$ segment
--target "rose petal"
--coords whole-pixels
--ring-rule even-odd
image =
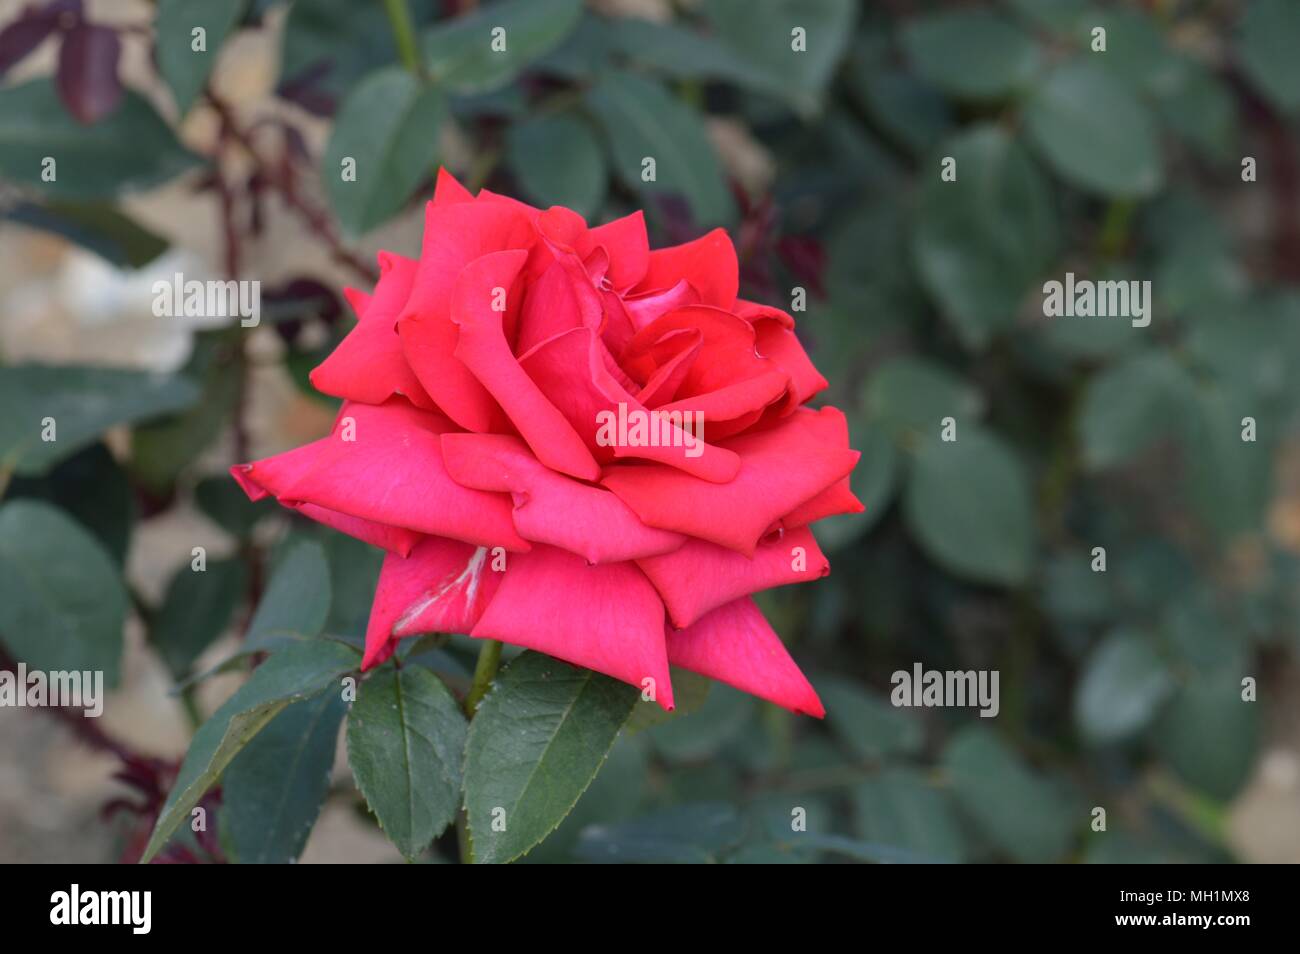
[[[508,496],[467,489],[448,477],[442,459],[439,435],[452,426],[441,415],[416,409],[396,398],[380,407],[354,403],[345,405],[333,435],[280,455],[234,468],[243,485],[256,485],[286,503],[307,503],[373,522],[488,546],[524,551],[530,546],[515,531],[511,517],[512,506]]]
[[[788,413],[827,387],[829,383],[816,369],[796,335],[794,318],[781,309],[738,299],[734,310],[737,315],[750,322],[755,327],[757,351],[790,374],[791,385],[783,413]]]
[[[488,253],[465,267],[453,290],[452,319],[461,331],[455,354],[493,396],[541,462],[552,469],[589,481],[599,476],[599,467],[578,433],[525,372],[511,351],[504,334],[503,313],[493,307],[499,291],[506,293],[507,303],[514,295],[508,294],[525,262],[528,253],[519,250]]]
[[[511,436],[450,433],[442,435],[444,458],[449,475],[464,486],[486,491],[511,493],[515,502],[514,518],[516,529],[527,540],[556,546],[582,556],[590,563],[619,562],[671,551],[686,542],[682,535],[646,527],[620,499],[609,491],[565,477],[540,465],[523,442]]]
[[[747,379],[740,380],[710,392],[679,400],[660,406],[659,411],[669,413],[674,411],[701,414],[706,425],[706,435],[710,441],[721,441],[745,429],[760,417],[765,408],[786,394],[790,378],[781,370],[771,370]]]
[[[699,292],[701,303],[728,310],[735,303],[739,282],[739,270],[735,249],[726,232],[718,228],[695,240],[676,246],[650,251],[646,274],[635,288],[635,292],[647,292],[670,288],[684,278]]]
[[[523,355],[540,343],[564,331],[583,326],[598,327],[601,320],[600,303],[593,290],[590,297],[580,297],[580,293],[565,266],[559,262],[553,262],[537,281],[527,288],[518,324],[518,333],[514,348],[516,354]]]
[[[500,588],[470,635],[476,638],[490,638],[536,650],[643,688],[652,678],[657,702],[667,711],[673,708],[672,689],[666,657],[663,606],[653,587],[633,563],[618,563],[589,566],[581,557],[552,547],[539,546],[528,554],[512,555]]]
[[[702,334],[701,352],[682,382],[680,394],[685,397],[706,393],[776,369],[775,365],[757,353],[754,326],[729,312],[706,306],[687,306],[667,313],[639,331],[620,355],[620,361],[628,373],[639,380],[648,380],[663,360],[662,346],[674,336],[688,331]]]
[[[497,429],[505,422],[502,413],[478,379],[453,355],[460,335],[451,320],[451,299],[456,280],[464,266],[492,251],[531,248],[537,236],[527,217],[508,203],[477,202],[427,206],[422,253],[407,305],[398,322],[398,331],[408,364],[437,406],[462,428],[479,432]]]
[[[700,304],[699,294],[690,283],[683,279],[669,288],[623,298],[623,305],[636,330],[640,330],[668,312],[690,305]]]
[[[702,348],[703,336],[698,330],[670,336],[669,344],[680,349],[673,357],[661,361],[655,371],[636,395],[637,399],[647,407],[654,408],[670,401],[675,397]]]
[[[644,523],[708,540],[752,556],[759,539],[777,520],[848,474],[858,459],[858,452],[847,449],[847,441],[835,439],[844,415],[831,407],[818,412],[801,409],[769,430],[747,433],[723,443],[722,447],[740,454],[741,466],[734,480],[723,484],[702,483],[681,472],[655,464],[622,464],[607,469],[601,482],[628,503]]]
[[[421,534],[403,527],[397,527],[366,520],[304,502],[298,501],[285,504],[313,520],[369,544],[403,556],[408,555],[418,542],[424,538]]]
[[[389,553],[384,560],[369,618],[362,669],[366,670],[383,661],[391,652],[390,643],[401,637],[425,633],[468,633],[478,621],[504,575],[488,569],[488,549],[438,537],[425,537],[407,557]]]
[[[576,250],[583,256],[594,247],[604,248],[608,255],[608,267],[606,277],[614,290],[621,292],[632,287],[643,279],[649,266],[650,253],[647,232],[643,213],[639,210],[634,213],[589,230],[581,245]]]
[[[765,537],[751,557],[703,540],[690,540],[674,552],[638,560],[638,565],[658,591],[675,627],[689,626],[706,613],[728,602],[772,587],[818,579],[829,573],[829,564],[809,530],[802,528]]]
[[[599,442],[600,426],[606,414],[618,419],[620,404],[625,405],[627,415],[649,413],[610,372],[604,359],[600,341],[589,328],[578,328],[558,335],[538,346],[519,360],[530,378],[584,440],[594,458],[606,462],[624,459],[653,460],[710,482],[724,482],[734,478],[740,459],[733,453],[695,439],[701,436],[678,429],[669,433],[670,439],[655,446],[612,443],[603,445]]]
[[[780,519],[777,526],[787,529],[791,529],[809,525],[819,520],[836,515],[860,513],[866,509],[852,491],[849,477],[844,477],[814,497],[796,507]]]
[[[456,203],[473,201],[474,197],[445,167],[440,167],[437,176],[433,201],[433,205],[444,205]]]
[[[750,598],[744,597],[714,610],[686,629],[667,632],[668,658],[672,664],[723,682],[795,712],[822,718],[826,713],[814,689],[792,659],[782,642]]]
[[[405,305],[417,271],[417,262],[399,255],[380,251],[379,258],[381,276],[372,296],[351,292],[348,297],[359,317],[359,322],[328,357],[310,373],[310,379],[315,389],[332,396],[379,405],[395,394],[403,395],[419,407],[433,409],[434,405],[404,358],[401,341],[395,329],[398,316]]]

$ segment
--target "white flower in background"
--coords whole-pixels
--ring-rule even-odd
[[[50,277],[21,284],[1,301],[5,316],[0,343],[7,360],[96,365],[166,372],[177,371],[190,358],[195,331],[227,325],[236,319],[229,317],[156,317],[153,310],[155,282],[172,283],[178,273],[187,278],[212,275],[210,267],[191,251],[171,250],[140,269],[119,269],[90,252],[71,248]]]

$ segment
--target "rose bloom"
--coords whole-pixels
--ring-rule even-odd
[[[475,197],[443,171],[428,209],[420,258],[380,253],[381,276],[372,294],[346,292],[361,321],[311,376],[315,388],[344,401],[331,436],[286,453],[231,469],[252,500],[272,495],[283,505],[387,551],[369,620],[363,669],[386,661],[401,637],[434,632],[462,633],[527,647],[649,690],[664,709],[673,708],[670,664],[714,678],[800,713],[825,714],[817,695],[750,597],[761,589],[823,577],[830,569],[809,528],[813,521],[863,509],[848,486],[856,460],[841,411],[804,405],[828,384],[803,351],[786,312],[738,298],[738,264],[733,244],[721,229],[679,246],[651,250],[640,212],[593,229],[568,208],[537,209],[485,189]]]

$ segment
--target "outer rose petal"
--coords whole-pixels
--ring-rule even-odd
[[[653,679],[657,702],[668,711],[674,707],[665,644],[663,606],[650,583],[631,562],[588,566],[582,558],[552,547],[539,546],[529,553],[511,556],[500,589],[471,633],[474,638],[491,638],[542,652],[576,665],[592,669],[641,688],[647,678]]]
[[[707,484],[660,465],[621,464],[608,469],[601,482],[621,497],[649,525],[681,532],[752,555],[761,536],[780,518],[850,473],[860,454],[847,448],[847,439],[837,437],[843,425],[843,415],[831,407],[817,412],[801,409],[768,430],[746,433],[721,445],[740,454],[742,464],[734,480],[725,484]]]
[[[816,369],[795,333],[793,318],[781,310],[738,300],[736,314],[751,322],[755,330],[757,351],[770,359],[790,376],[791,384],[785,408],[787,414],[830,385]]]
[[[673,626],[688,627],[706,613],[736,599],[774,586],[814,580],[829,574],[830,566],[809,530],[802,528],[764,538],[752,558],[702,540],[691,540],[674,552],[639,560],[638,565],[654,585],[666,605]]]
[[[304,502],[293,502],[285,504],[311,519],[369,544],[402,556],[408,555],[424,536],[402,527],[397,527],[366,520]],[[236,473],[235,478],[239,479],[244,475]],[[239,468],[232,468],[233,473]]]
[[[800,714],[823,718],[826,712],[815,691],[791,658],[785,647],[750,598],[744,597],[714,610],[686,629],[667,632],[669,661],[673,664],[728,684]]]
[[[468,202],[473,201],[474,196],[444,167],[440,167],[437,176],[433,201],[433,205],[443,205],[461,202]]]
[[[790,529],[807,525],[827,517],[843,514],[862,513],[865,508],[852,491],[849,478],[845,477],[814,497],[800,505],[781,518],[779,526]]]
[[[379,407],[360,404],[344,405],[339,426],[330,436],[286,453],[234,468],[242,484],[259,486],[285,503],[305,502],[365,520],[483,545],[523,551],[530,547],[514,530],[509,497],[464,488],[447,475],[442,459],[439,434],[450,427],[441,415],[420,411],[397,399]],[[348,417],[355,423],[354,441],[346,439]]]
[[[512,493],[515,503],[514,520],[517,531],[526,539],[563,548],[593,563],[619,562],[671,551],[686,542],[682,535],[645,526],[619,498],[607,490],[567,478],[540,465],[523,442],[509,435],[443,434],[443,453],[449,475],[464,486],[487,491]]]
[[[535,242],[536,234],[527,216],[509,204],[477,201],[427,206],[421,257],[408,302],[398,321],[398,331],[407,361],[437,406],[463,429],[488,432],[503,423],[501,412],[479,380],[453,355],[460,335],[450,319],[451,294],[461,270],[469,263],[490,252],[531,247]]]
[[[703,304],[729,310],[735,302],[739,283],[739,271],[735,248],[726,232],[720,227],[693,241],[676,246],[650,251],[647,273],[636,287],[634,292],[650,292],[672,287],[684,278],[697,290]]]
[[[310,379],[317,390],[332,396],[379,405],[395,394],[403,395],[420,407],[431,410],[434,405],[405,361],[396,328],[397,318],[406,302],[416,274],[417,262],[385,251],[379,252],[381,275],[373,296],[351,294],[347,296],[357,310],[359,322],[328,357],[311,372]]]
[[[504,333],[503,314],[492,307],[498,290],[510,290],[528,255],[522,251],[506,251],[487,254],[464,268],[452,294],[452,318],[461,331],[455,354],[498,402],[540,461],[550,468],[585,480],[596,480],[600,469],[581,437],[529,377],[512,353]]]
[[[384,559],[368,624],[362,670],[371,668],[391,655],[390,643],[401,637],[421,633],[469,632],[478,621],[503,576],[488,569],[488,549],[438,537],[426,537],[406,558],[391,553]]]

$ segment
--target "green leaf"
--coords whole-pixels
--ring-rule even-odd
[[[719,861],[726,851],[739,845],[744,836],[744,825],[736,810],[728,804],[702,803],[679,806],[629,821],[608,825],[590,825],[581,833],[576,851],[577,856],[588,861],[607,863],[711,863]]]
[[[699,115],[656,83],[633,74],[613,73],[602,76],[587,93],[587,102],[604,127],[618,177],[648,198],[666,194],[679,194],[686,200],[698,226],[722,225],[734,219],[735,208],[720,167]],[[655,160],[655,181],[643,181],[643,161],[649,157]]]
[[[124,564],[133,527],[138,517],[135,496],[126,473],[103,443],[96,443],[71,456],[42,477],[15,477],[9,485],[8,498],[29,497],[50,503],[76,520],[95,535],[120,567]]]
[[[981,10],[959,10],[927,15],[907,21],[902,31],[902,45],[921,76],[944,91],[958,97],[974,99],[996,99],[1025,86],[1037,71],[1040,61],[1038,49],[1028,34],[999,14]]]
[[[1300,48],[1300,7],[1290,0],[1254,0],[1244,8],[1238,39],[1237,56],[1242,68],[1260,90],[1281,110],[1290,113],[1300,110],[1300,64],[1295,51]]]
[[[1094,650],[1087,661],[1075,698],[1075,720],[1084,736],[1093,743],[1107,743],[1121,740],[1143,729],[1155,716],[1159,707],[1168,697],[1175,685],[1164,662],[1154,650],[1152,637],[1122,630],[1111,635]]]
[[[1271,415],[1262,411],[1272,406],[1254,397],[1235,393],[1220,387],[1199,387],[1184,410],[1184,476],[1187,498],[1197,516],[1216,533],[1224,537],[1262,528],[1273,493],[1275,442],[1267,431],[1258,434],[1255,442],[1242,441],[1244,417],[1255,417],[1257,429],[1269,427]]]
[[[263,649],[289,639],[318,636],[321,632],[329,615],[332,594],[329,567],[321,544],[308,540],[300,540],[291,544],[275,569],[265,593],[250,623],[245,639],[245,649],[256,648]]]
[[[972,386],[939,364],[921,357],[901,356],[889,360],[877,368],[869,378],[864,395],[864,409],[869,416],[877,421],[898,441],[914,442],[919,439],[940,437],[944,417],[954,417],[960,433],[962,425],[975,420],[982,411],[983,399]]]
[[[1030,139],[1060,176],[1083,190],[1113,198],[1142,198],[1155,193],[1163,183],[1162,158],[1153,119],[1134,93],[1105,70],[1081,59],[1062,64],[1037,89],[1025,110],[1025,126]]]
[[[241,600],[246,587],[247,569],[242,559],[208,561],[205,571],[195,571],[188,562],[180,568],[170,582],[162,604],[151,628],[150,638],[174,676],[179,679],[184,677],[200,654],[224,632]]]
[[[227,473],[214,477],[204,478],[195,486],[194,497],[197,507],[218,526],[234,537],[241,538],[248,536],[259,520],[274,510],[269,500],[251,502],[237,483]]]
[[[920,750],[923,740],[921,724],[913,715],[894,706],[850,680],[836,677],[824,677],[817,680],[817,687],[826,709],[826,719],[830,728],[845,746],[860,760],[877,761],[896,755],[914,754]]]
[[[714,683],[697,711],[687,713],[654,726],[647,732],[658,754],[672,762],[701,762],[712,758],[749,725],[757,706],[755,698],[726,685]],[[635,725],[645,704],[637,705],[633,720]]]
[[[1076,817],[1076,808],[1065,792],[1030,769],[993,731],[977,725],[965,729],[952,738],[943,754],[942,761],[952,793],[961,809],[1002,852],[1021,863],[1043,863],[1061,860],[1068,849],[1074,832],[1087,816]]]
[[[581,834],[588,826],[628,820],[645,812],[650,790],[649,778],[651,755],[646,739],[632,736],[625,731],[613,747],[601,770],[582,797],[557,830],[517,863],[542,864],[572,861],[574,849]],[[643,702],[638,708],[638,713],[648,705]],[[675,700],[677,696],[677,684],[674,678]]]
[[[328,692],[288,705],[238,753],[226,770],[222,784],[222,826],[238,862],[248,864],[280,864],[295,861],[302,852],[327,796],[341,722],[348,708],[340,693]]]
[[[1088,29],[1087,42],[1091,44],[1091,29],[1099,27],[1106,31],[1106,49],[1104,53],[1091,54],[1093,62],[1105,68],[1133,89],[1157,97],[1173,88],[1178,81],[1179,63],[1160,27],[1153,18],[1141,10],[1119,8],[1097,12],[1094,23]]]
[[[124,191],[142,189],[162,183],[196,166],[202,160],[182,147],[175,135],[142,97],[128,91],[120,108],[107,118],[87,127],[70,116],[60,101],[52,80],[40,79],[0,90],[0,114],[6,118],[0,126],[0,175],[58,197],[73,199],[103,199]],[[45,181],[42,174],[53,168],[53,181]],[[44,162],[48,157],[56,161],[53,167]]]
[[[393,66],[370,74],[350,93],[341,106],[323,157],[321,173],[332,206],[346,232],[356,236],[387,220],[399,210],[434,166],[438,132],[447,111],[443,93],[434,85],[426,85],[402,68]],[[355,179],[345,178],[344,162],[349,159],[355,161]]]
[[[582,12],[582,0],[504,0],[453,20],[441,22],[425,33],[423,39],[424,59],[431,76],[437,85],[462,93],[489,91],[507,85],[525,68],[557,47],[575,29]]]
[[[235,344],[231,337],[241,335],[241,329],[234,328],[221,332],[206,332],[196,336],[194,350],[184,372],[186,378],[197,386],[201,398],[184,412],[139,427],[132,436],[131,472],[136,481],[156,494],[166,496],[180,473],[193,465],[202,452],[215,441],[233,412],[239,393],[239,375],[230,373]]]
[[[852,789],[852,795],[857,831],[868,842],[903,850],[911,855],[906,861],[959,862],[965,860],[966,846],[957,817],[945,793],[916,770],[901,767],[886,769]]]
[[[351,637],[364,638],[384,558],[384,552],[353,537],[322,528],[318,538],[324,547],[330,573],[330,600],[329,613],[325,623],[325,632]]]
[[[331,100],[339,99],[373,69],[397,61],[398,54],[391,23],[369,3],[358,3],[354,0],[307,0],[292,4],[283,32],[280,87],[305,87],[318,94],[326,111],[332,111]],[[413,22],[418,25],[430,21],[438,4],[435,0],[415,0],[409,3]]]
[[[956,442],[932,440],[923,445],[916,457],[903,500],[903,516],[922,549],[947,571],[964,578],[986,583],[1016,585],[1025,582],[1034,564],[1035,534],[1029,483],[1023,467],[1013,452],[993,436],[970,427],[959,431]]]
[[[14,657],[43,672],[101,670],[108,686],[117,684],[128,597],[112,559],[97,540],[64,513],[42,502],[20,499],[0,505],[0,637]]]
[[[928,84],[920,82],[911,73],[860,57],[851,60],[848,70],[849,89],[884,134],[910,152],[917,153],[933,148],[951,128],[953,119],[947,100]]]
[[[1086,17],[1095,16],[1095,11],[1091,10],[1086,0],[1009,0],[1009,6],[1020,16],[1032,25],[1043,29],[1066,33],[1075,32],[1080,26]]]
[[[457,702],[438,677],[423,667],[409,666],[399,669],[385,666],[364,682],[349,717],[347,733],[349,760],[356,782],[386,834],[408,860],[413,860],[454,820],[460,807],[461,769],[468,724]]]
[[[179,114],[185,115],[205,85],[216,61],[222,44],[239,20],[246,0],[159,0],[155,22],[155,52],[159,71],[172,90]],[[204,51],[194,51],[194,29],[205,30]]]
[[[786,100],[799,112],[809,115],[820,110],[823,97],[853,35],[856,17],[856,4],[851,0],[765,0],[760,4],[747,0],[705,0],[703,12],[717,34],[745,60],[768,77],[767,90]],[[801,40],[804,48],[795,48]],[[804,31],[797,38],[795,30]]]
[[[504,863],[518,858],[547,836],[563,820],[595,776],[640,696],[636,688],[534,652],[526,652],[506,667],[482,703],[470,727],[465,758],[465,797],[475,862]]]
[[[1165,125],[1211,161],[1226,166],[1234,155],[1239,135],[1236,97],[1229,86],[1207,66],[1188,56],[1178,58],[1174,80],[1168,89],[1162,90],[1156,105],[1158,114]]]
[[[670,23],[658,23],[631,17],[592,22],[604,23],[603,39],[611,51],[677,79],[709,79],[729,82],[762,92],[784,95],[787,90],[779,89],[771,74],[758,67],[741,54],[716,38]]]
[[[1186,371],[1169,355],[1163,352],[1149,352],[1126,358],[1106,369],[1089,382],[1080,412],[1079,429],[1085,465],[1090,469],[1099,470],[1123,463],[1162,439],[1179,435],[1187,416],[1186,409],[1194,394],[1194,385]]]
[[[1044,574],[1043,606],[1063,630],[1067,624],[1083,624],[1107,621],[1117,612],[1115,596],[1105,573],[1092,570],[1090,554],[1068,553],[1054,557],[1047,562]]]
[[[95,253],[117,268],[139,268],[151,262],[164,252],[168,246],[167,241],[138,223],[107,202],[74,202],[54,200],[41,204],[21,202],[4,214],[9,218],[26,225],[55,233]]]
[[[0,467],[11,467],[19,474],[37,474],[92,442],[111,427],[133,423],[186,408],[197,399],[198,390],[187,378],[132,371],[78,367],[59,367],[33,364],[0,368],[0,406],[6,409],[0,420]],[[53,440],[43,440],[47,418],[54,419]]]
[[[1030,155],[1004,132],[992,125],[977,126],[948,141],[931,160],[920,196],[913,239],[913,253],[923,285],[968,348],[982,348],[997,331],[1008,329],[1032,285],[1054,259],[1059,241],[1057,217],[1047,182]],[[944,182],[940,176],[944,156],[956,161],[956,181]]]
[[[273,654],[255,670],[247,682],[202,725],[194,737],[140,861],[147,864],[160,851],[206,793],[216,783],[235,756],[290,703],[309,698],[333,686],[339,678],[359,667],[361,656],[355,649],[331,640],[314,640],[294,645]]]
[[[541,207],[561,205],[572,209],[585,217],[591,217],[599,210],[606,193],[608,172],[604,153],[597,136],[585,120],[574,114],[549,114],[513,124],[506,134],[507,160],[526,195]]]
[[[888,431],[873,422],[859,421],[851,425],[850,446],[861,453],[861,457],[850,477],[852,491],[864,508],[861,513],[837,515],[819,522],[817,536],[823,550],[834,551],[847,546],[858,539],[879,521],[888,507],[898,479],[899,453]]]
[[[1248,675],[1258,677],[1259,673],[1222,671],[1213,674],[1193,677],[1178,692],[1161,714],[1151,733],[1152,744],[1157,753],[1188,783],[1217,799],[1227,800],[1234,796],[1248,780],[1256,763],[1261,740],[1260,702],[1243,701],[1241,678]]]

